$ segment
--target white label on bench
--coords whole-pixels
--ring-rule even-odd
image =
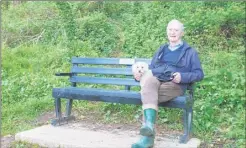
[[[135,63],[135,59],[119,59],[119,64],[134,64]]]

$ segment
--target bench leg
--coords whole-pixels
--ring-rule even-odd
[[[51,123],[52,125],[56,125],[58,122],[60,126],[60,121],[62,117],[61,108],[61,99],[59,98],[55,98],[55,108],[56,118],[54,119],[52,119]]]
[[[73,120],[75,120],[75,117],[70,115],[71,113],[71,111],[72,101],[67,100],[69,101],[67,103],[66,116],[64,117],[62,117],[61,108],[61,99],[59,98],[55,98],[55,106],[56,118],[51,120],[51,124],[54,126],[58,125],[56,124],[61,125],[61,123],[65,122],[68,123],[68,121]]]
[[[61,99],[59,98],[55,98],[55,106],[56,118],[60,118],[59,119],[62,117],[61,110]]]
[[[184,126],[184,134],[180,136],[179,142],[182,143],[187,143],[187,142],[190,138],[191,137],[192,123],[193,113],[193,109],[191,108],[187,109],[184,109],[184,118],[183,116],[184,120],[184,124],[183,122]]]
[[[71,115],[71,112],[73,100],[72,99],[68,99],[66,106],[66,115],[67,117]]]
[[[73,99],[68,99],[66,106],[66,114],[65,119],[67,122],[71,120],[75,120],[75,117],[73,116],[71,116],[71,112],[72,108]]]

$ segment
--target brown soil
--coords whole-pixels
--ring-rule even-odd
[[[1,137],[1,146],[0,147],[3,148],[9,148],[11,144],[14,140],[14,135],[6,135],[8,136]]]
[[[126,121],[126,122],[115,123],[109,122],[105,122],[100,114],[86,111],[86,115],[85,116],[85,111],[81,112],[83,111],[74,110],[73,113],[76,119],[75,121],[69,121],[75,123],[73,122],[79,123],[79,126],[88,128],[94,130],[106,129],[110,131],[115,129],[124,131],[127,130],[138,131],[141,125],[140,119],[139,122],[130,123]],[[35,120],[32,122],[36,127],[41,126],[45,124],[50,124],[50,120],[56,117],[54,111],[49,111],[51,112],[46,112],[41,115]],[[161,125],[157,125],[156,129],[157,133],[157,135],[163,136],[171,138],[175,138],[182,133],[180,131],[168,130],[166,126]],[[1,148],[9,148],[14,141],[14,135],[6,135],[8,136],[1,137]]]

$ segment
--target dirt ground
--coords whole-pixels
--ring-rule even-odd
[[[138,131],[141,125],[141,122],[137,123],[138,122],[132,123],[104,123],[100,121],[102,121],[100,115],[99,115],[96,113],[88,113],[87,111],[87,115],[82,114],[81,112],[75,111],[74,110],[74,115],[76,119],[75,121],[70,121],[73,122],[79,123],[78,125],[82,127],[86,127],[90,129],[95,130],[106,129],[110,131],[115,129],[124,131],[127,130]],[[55,118],[54,110],[49,112],[45,112],[34,121],[33,120],[34,123],[37,127],[46,124],[50,124],[50,120],[54,118]],[[182,133],[180,131],[166,130],[165,129],[166,127],[157,126],[156,128],[157,130],[157,135],[163,136],[171,138],[178,138],[176,137]],[[15,139],[14,140],[14,135],[6,135],[8,136],[1,137],[1,148],[7,148],[11,147],[11,143],[13,143]]]
[[[55,117],[53,110],[52,112],[46,112],[44,113],[34,121],[32,122],[36,122],[34,124],[38,126],[39,126],[49,123],[50,120]],[[6,135],[8,136],[1,137],[1,145],[0,147],[3,148],[10,148],[11,146],[11,142],[12,144],[15,140],[15,135]]]
[[[1,148],[9,148],[11,144],[14,140],[14,135],[6,135],[8,136],[1,137]]]

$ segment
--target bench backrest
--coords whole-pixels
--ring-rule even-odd
[[[136,82],[132,76],[132,72],[131,68],[132,64],[139,61],[149,63],[150,65],[151,59],[142,59],[120,58],[89,58],[77,57],[73,57],[72,59],[72,63],[73,65],[71,71],[73,74],[70,78],[71,83],[76,83],[80,82],[84,83],[105,84],[121,85],[130,86],[139,86],[139,82]],[[83,74],[95,74],[94,76],[90,75],[80,75]],[[94,66],[92,65],[101,65],[99,66]],[[118,76],[119,77],[114,77],[114,76]]]

